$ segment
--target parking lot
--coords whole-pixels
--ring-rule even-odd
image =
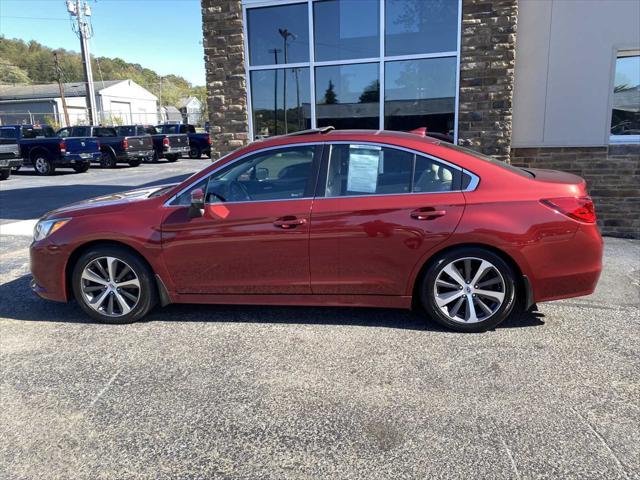
[[[605,239],[605,270],[595,295],[539,305],[539,312],[520,316],[485,334],[460,334],[442,330],[413,313],[397,310],[173,305],[153,312],[145,322],[120,327],[91,323],[74,304],[57,304],[38,299],[29,290],[28,246],[34,221],[46,211],[73,201],[130,188],[178,181],[209,163],[205,158],[106,170],[95,168],[84,174],[61,172],[53,177],[38,177],[26,169],[0,184],[0,478],[227,478],[231,479],[338,478],[557,478],[640,479],[640,242],[610,238]]]

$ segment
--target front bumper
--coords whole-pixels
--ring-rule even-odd
[[[32,276],[31,289],[39,296],[45,299],[62,302],[66,302],[68,299],[66,288],[66,280],[65,271],[67,260],[67,255],[65,251],[58,246],[50,243],[46,239],[39,242],[33,242],[30,247],[30,268]]]

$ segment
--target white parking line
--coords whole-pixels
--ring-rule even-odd
[[[17,236],[32,236],[34,227],[38,220],[36,219],[30,219],[4,224],[0,224],[0,235]]]

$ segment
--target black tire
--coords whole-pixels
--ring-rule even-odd
[[[129,161],[130,168],[131,167],[137,167],[141,164],[141,160],[137,159],[135,160],[133,160]]]
[[[198,147],[191,147],[189,153],[189,158],[193,159],[197,159],[201,158],[202,152],[201,154],[201,149]]]
[[[117,160],[113,152],[109,151],[106,151],[102,152],[100,163],[101,167],[106,168],[115,168],[117,165]]]
[[[10,177],[11,173],[11,169],[9,168],[4,169],[0,170],[0,180],[6,180]]]
[[[177,161],[178,159],[178,155],[177,155],[171,154],[173,155],[167,155],[164,157],[168,160],[167,161],[172,163]]]
[[[90,164],[88,163],[83,163],[85,164],[81,164],[75,165],[72,167],[75,172],[78,173],[84,173],[88,171],[90,167]]]
[[[516,303],[516,278],[512,268],[498,255],[490,251],[480,248],[471,248],[463,247],[445,253],[437,257],[425,272],[419,284],[419,297],[422,305],[428,317],[445,327],[462,332],[481,332],[494,328],[505,320],[512,312]],[[457,300],[453,301],[445,306],[446,313],[437,305],[436,290],[436,281],[443,270],[453,262],[461,262],[466,267],[464,259],[470,259],[469,270],[473,269],[475,265],[479,266],[483,260],[489,262],[495,269],[489,269],[487,275],[493,275],[493,282],[496,278],[499,285],[486,288],[480,285],[486,281],[479,282],[473,286],[468,279],[473,275],[458,271],[465,286],[461,286],[445,273],[444,278],[461,290],[460,296],[456,295]],[[462,302],[461,309],[465,312],[464,316],[472,319],[477,307],[470,308],[469,304],[479,301],[490,305],[494,311],[490,314],[479,309],[480,315],[486,316],[486,320],[477,315],[478,320],[473,323],[464,323],[468,320],[458,319],[457,312],[453,314],[455,318],[450,315],[458,301]],[[491,289],[496,289],[492,293],[503,294],[502,304],[491,303],[494,299],[485,296],[480,293],[474,294],[479,284],[481,292],[485,292]],[[438,287],[445,290],[445,294],[457,294],[456,288],[444,287]],[[437,298],[442,298],[443,293],[439,293]]]
[[[32,160],[33,167],[36,173],[41,176],[49,176],[55,174],[55,167],[51,161],[45,153],[38,152],[33,155]]]
[[[74,266],[71,280],[73,292],[76,300],[83,310],[92,318],[102,323],[117,324],[123,324],[135,322],[143,318],[156,305],[158,296],[152,271],[140,256],[123,247],[106,245],[102,246],[98,245],[89,249],[82,254]],[[100,313],[89,305],[88,300],[82,290],[82,274],[85,267],[95,260],[103,257],[113,257],[127,265],[137,276],[140,286],[138,300],[129,313],[124,315],[110,316],[105,313]],[[115,294],[109,293],[106,298]]]

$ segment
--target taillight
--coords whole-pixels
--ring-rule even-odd
[[[127,150],[129,145],[128,143],[128,139],[126,138],[125,137],[122,141],[122,146],[123,150]]]
[[[591,198],[587,196],[583,197],[564,197],[547,199],[541,200],[542,203],[551,208],[569,217],[582,222],[589,223],[596,223],[596,216],[594,204]]]
[[[170,142],[168,137],[164,137],[163,140],[163,145],[164,147],[168,147],[170,146]]]
[[[205,138],[206,138],[206,142],[210,145],[211,145],[211,138],[209,134],[207,134]]]
[[[60,141],[59,143],[59,147],[60,153],[65,154],[66,154],[66,145],[64,141]]]

